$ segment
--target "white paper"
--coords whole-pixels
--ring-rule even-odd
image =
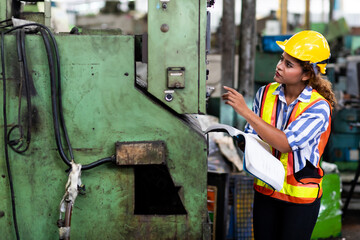
[[[206,129],[205,134],[211,132],[226,132],[233,137],[240,135],[244,136],[245,140],[244,163],[244,167],[246,171],[263,181],[278,191],[282,189],[285,176],[285,171],[283,166],[281,162],[276,158],[272,155],[270,146],[262,140],[257,136],[253,134],[248,134],[228,125],[222,124],[216,124]]]

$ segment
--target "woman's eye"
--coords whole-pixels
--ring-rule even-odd
[[[291,63],[288,61],[283,58],[285,57],[281,56],[280,55],[280,59],[279,62],[283,62],[285,60],[285,63],[286,67],[292,68],[291,67],[293,66],[292,63]]]

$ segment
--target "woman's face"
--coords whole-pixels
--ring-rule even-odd
[[[274,80],[279,83],[289,85],[287,86],[294,85],[300,85],[302,86],[306,83],[304,82],[310,78],[304,73],[302,67],[297,59],[296,59],[285,52],[284,52],[281,57],[276,67],[276,71],[275,73]]]

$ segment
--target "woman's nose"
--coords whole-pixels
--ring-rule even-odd
[[[282,61],[279,61],[276,67],[277,72],[278,70],[282,70],[283,66],[282,62],[283,63]]]

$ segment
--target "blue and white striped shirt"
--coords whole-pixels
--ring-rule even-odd
[[[284,87],[280,84],[273,94],[275,95],[279,95],[278,100],[276,127],[281,130],[286,134],[289,144],[293,152],[295,172],[297,172],[304,168],[306,164],[306,160],[313,164],[316,167],[320,159],[319,153],[317,147],[322,133],[325,132],[329,124],[330,108],[329,104],[323,100],[317,102],[304,112],[286,127],[286,125],[291,115],[293,108],[300,101],[309,103],[312,91],[312,86],[307,86],[298,97],[298,98],[289,105],[287,105],[284,92]],[[255,97],[253,105],[253,111],[260,117],[260,102],[266,86],[262,86],[258,91]],[[257,134],[255,130],[247,123],[245,126],[245,132]]]

